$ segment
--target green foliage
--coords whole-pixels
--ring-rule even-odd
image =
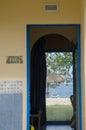
[[[72,71],[71,67],[73,66],[73,59],[72,52],[56,52],[52,53],[46,53],[46,61],[47,69],[47,73],[49,73],[53,72],[59,74],[64,77],[66,78],[64,79],[68,82],[70,82],[72,79],[73,73],[72,75],[73,72],[70,73],[70,68]]]

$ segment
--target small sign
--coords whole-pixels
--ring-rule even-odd
[[[20,64],[24,63],[23,62],[23,56],[7,56],[6,59],[6,63],[9,64],[15,63]]]

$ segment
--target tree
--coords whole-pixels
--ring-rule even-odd
[[[53,72],[59,74],[59,75],[63,76],[66,82],[71,82],[73,78],[73,59],[72,52],[54,52],[52,53],[46,53],[46,61],[47,69],[47,73],[49,73]]]

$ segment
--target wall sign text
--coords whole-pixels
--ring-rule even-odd
[[[23,62],[23,56],[7,56],[6,59],[6,63],[9,64],[15,63],[20,64],[24,63]]]

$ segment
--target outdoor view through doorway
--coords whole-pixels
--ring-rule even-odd
[[[55,121],[60,122],[58,121],[66,122],[71,120],[73,114],[73,110],[72,105],[70,100],[70,96],[74,94],[73,89],[74,91],[73,86],[73,52],[46,52],[46,63],[47,69],[46,86],[46,111],[47,123],[48,121],[57,122]]]

